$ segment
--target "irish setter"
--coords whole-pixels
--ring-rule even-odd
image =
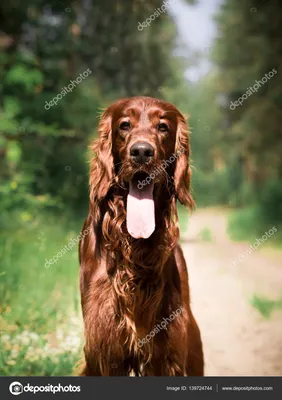
[[[99,137],[92,146],[95,155],[91,162],[90,181],[90,208],[83,229],[91,232],[80,241],[80,281],[81,299],[85,330],[85,365],[81,375],[106,376],[129,375],[144,376],[166,376],[203,375],[203,353],[199,329],[191,311],[187,269],[183,253],[178,243],[179,234],[177,210],[177,201],[191,208],[194,204],[190,191],[189,136],[185,119],[175,106],[163,101],[148,97],[135,97],[118,100],[102,114],[98,130]]]

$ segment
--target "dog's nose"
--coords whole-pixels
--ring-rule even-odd
[[[150,160],[154,155],[154,149],[149,143],[143,142],[136,142],[130,149],[130,155],[131,157],[136,163],[140,164],[144,164]]]

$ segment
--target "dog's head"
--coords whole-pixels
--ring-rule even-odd
[[[175,106],[160,100],[148,97],[135,97],[119,100],[108,108],[102,116],[99,126],[99,138],[92,146],[97,156],[92,160],[90,180],[90,190],[91,202],[97,202],[106,197],[111,187],[117,184],[127,192],[127,230],[135,238],[146,238],[151,235],[155,227],[154,211],[156,193],[160,193],[158,189],[162,188],[175,196],[184,205],[192,207],[193,201],[190,191],[190,178],[191,172],[189,164],[189,135],[184,117]]]

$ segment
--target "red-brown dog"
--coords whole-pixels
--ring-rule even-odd
[[[92,161],[90,176],[90,210],[83,229],[91,232],[80,241],[80,283],[82,307],[85,327],[85,365],[83,375],[122,375],[165,376],[203,375],[203,353],[199,329],[191,311],[187,269],[182,250],[177,243],[179,235],[176,200],[191,208],[194,204],[190,192],[189,135],[184,117],[173,105],[157,99],[146,97],[135,97],[119,100],[108,108],[102,116],[99,126],[99,139],[92,144],[95,155]]]

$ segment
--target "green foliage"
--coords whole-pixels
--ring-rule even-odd
[[[251,300],[251,304],[264,318],[269,319],[274,311],[278,310],[282,310],[282,295],[280,299],[276,300],[272,300],[262,296],[256,295],[254,295]]]
[[[11,164],[16,164],[20,161],[21,155],[21,148],[19,144],[15,142],[9,142],[7,145],[7,151],[6,155],[7,159],[7,162]]]
[[[178,211],[178,215],[180,228],[180,234],[183,235],[185,234],[187,230],[188,220],[188,212],[186,208],[180,204],[179,203],[177,207]]]
[[[164,13],[142,32],[137,29],[139,21],[143,21],[162,5],[162,0],[125,2],[112,0],[79,2],[49,0],[9,1],[0,5],[0,197],[0,227],[7,235],[0,235],[0,296],[1,300],[0,335],[0,375],[69,375],[81,357],[81,348],[72,349],[72,341],[81,334],[71,319],[79,319],[79,327],[83,322],[78,314],[79,305],[77,248],[70,251],[49,269],[45,268],[46,261],[59,252],[69,239],[77,236],[82,226],[82,219],[77,225],[76,220],[88,213],[88,145],[96,137],[97,117],[116,98],[134,95],[146,95],[179,99],[185,105],[186,91],[183,76],[185,62],[172,55],[176,34],[175,26],[169,13]],[[59,98],[63,89],[88,69],[92,72],[68,93]],[[187,211],[180,207],[180,223],[184,232],[187,222]],[[47,105],[57,96],[57,105]],[[170,93],[169,87],[176,88]],[[65,343],[71,344],[65,349]]]
[[[261,222],[258,217],[259,217],[258,211],[257,207],[253,207],[247,208],[234,211],[230,216],[228,223],[228,227],[227,230],[229,235],[232,240],[238,241],[245,240],[252,242],[256,236],[261,237],[264,233],[264,232],[261,226]],[[268,231],[270,228],[268,226]]]
[[[82,323],[82,319],[79,313],[79,304],[77,246],[73,247],[55,263],[46,269],[46,261],[55,256],[64,246],[77,237],[82,225],[82,221],[74,221],[70,219],[66,223],[66,217],[59,219],[47,215],[43,218],[25,213],[21,213],[22,225],[17,230],[13,227],[12,231],[7,235],[0,234],[0,255],[1,259],[0,274],[0,332],[0,375],[71,375],[75,366],[82,356]],[[10,214],[10,218],[18,220],[18,217]]]
[[[88,199],[87,186],[88,177],[87,146],[94,136],[100,110],[118,97],[133,95],[160,95],[159,87],[168,87],[171,81],[178,81],[178,87],[183,86],[182,65],[171,56],[176,31],[169,15],[165,13],[149,27],[141,32],[137,28],[139,22],[147,18],[157,6],[161,6],[161,0],[134,2],[129,19],[124,25],[124,17],[128,12],[128,6],[125,2],[94,1],[77,3],[36,0],[15,5],[14,0],[9,0],[9,14],[4,6],[0,6],[1,29],[13,43],[0,48],[0,166],[1,218],[3,223],[6,213],[18,208],[40,212],[45,207],[57,212],[62,211],[62,206],[77,213],[86,212]],[[83,72],[89,69],[92,73],[48,110],[44,107]],[[70,6],[70,13],[64,10]]]
[[[212,232],[209,227],[207,227],[203,228],[199,233],[198,236],[201,241],[206,242],[213,242],[213,237]]]
[[[252,206],[254,207],[245,208],[234,211],[229,217],[227,231],[231,239],[235,241],[247,241],[252,244],[256,238],[260,238],[274,226],[277,230],[277,232],[268,238],[266,245],[268,246],[272,245],[280,248],[282,245],[282,233],[281,226],[276,223],[274,224],[269,223],[268,218],[264,219],[258,206]]]
[[[229,227],[232,237],[248,239],[265,231],[274,225],[281,226],[281,210],[282,198],[281,191],[282,165],[281,160],[282,144],[281,127],[282,121],[280,112],[282,101],[280,64],[281,40],[280,4],[278,0],[265,2],[248,0],[243,3],[238,0],[225,0],[219,10],[216,20],[218,27],[218,36],[212,49],[212,57],[217,66],[217,70],[212,72],[189,88],[188,110],[191,116],[189,120],[191,129],[192,161],[194,166],[192,183],[193,193],[198,206],[204,206],[220,204],[241,209],[231,217]],[[230,109],[231,101],[235,101],[273,69],[275,73],[240,105],[234,109]],[[250,12],[255,7],[257,12]],[[275,235],[276,240],[280,235]]]
[[[217,87],[225,99],[222,106],[222,112],[228,128],[223,134],[221,140],[225,142],[225,159],[228,164],[231,155],[236,155],[241,161],[243,173],[241,183],[247,181],[255,195],[264,186],[265,182],[272,178],[277,178],[281,179],[282,173],[281,153],[282,147],[280,128],[282,121],[280,112],[282,99],[281,84],[282,75],[279,71],[281,47],[281,24],[280,17],[281,5],[278,0],[264,2],[249,0],[242,2],[238,0],[225,0],[216,19],[218,24],[219,34],[213,52],[213,58],[220,69],[220,73],[217,78]],[[234,109],[230,109],[230,104],[246,93],[248,89],[263,79],[267,82],[260,83],[256,92],[250,92],[245,100]],[[265,75],[274,70],[273,77],[266,78]],[[246,198],[244,204],[248,203]],[[255,8],[256,12],[251,11]]]
[[[273,179],[268,181],[267,181],[262,190],[258,193],[257,197],[258,203],[258,210],[259,214],[264,222],[271,224],[275,224],[282,227],[282,180]]]
[[[1,259],[1,283],[0,287],[1,305],[2,310],[11,307],[13,310],[12,317],[18,320],[20,324],[25,324],[28,320],[31,328],[40,332],[41,308],[33,309],[39,303],[44,309],[44,318],[51,320],[53,315],[59,318],[65,317],[59,313],[63,305],[70,306],[69,299],[73,299],[73,307],[78,305],[78,293],[76,285],[77,275],[77,248],[68,251],[66,255],[49,269],[45,268],[45,261],[58,253],[63,246],[78,235],[82,225],[82,220],[79,224],[71,222],[68,227],[63,218],[60,225],[55,217],[47,216],[43,220],[36,213],[22,211],[19,216],[10,214],[10,218],[22,221],[21,227],[16,230],[13,228],[9,235],[1,235],[0,249]],[[63,287],[63,292],[59,297],[55,295],[56,291],[61,291]],[[34,284],[34,277],[40,285]],[[23,313],[21,307],[27,310]],[[44,327],[46,322],[42,321]]]
[[[281,216],[282,192],[281,190],[282,186],[281,181],[277,180],[271,180],[264,185],[264,186],[256,195],[254,194],[252,206],[235,211],[230,217],[228,225],[228,233],[233,240],[249,240],[256,236],[261,237],[266,230],[268,232],[274,225],[278,231],[270,240],[278,245],[282,245],[282,220]]]
[[[228,203],[230,196],[230,183],[228,179],[228,171],[224,170],[213,172],[204,172],[201,170],[196,169],[193,175],[192,185],[193,195],[198,206],[209,206],[219,204],[224,204]]]
[[[30,359],[29,344],[22,343],[21,338],[37,332],[39,337],[34,346],[45,348],[56,327],[72,327],[67,317],[77,313],[78,304],[77,275],[77,251],[69,252],[51,269],[44,268],[45,260],[58,252],[63,244],[80,230],[81,224],[65,224],[66,220],[73,222],[81,215],[86,216],[88,204],[88,162],[87,147],[96,135],[97,115],[115,99],[126,96],[145,95],[159,97],[174,103],[185,114],[190,114],[193,175],[193,194],[198,206],[221,204],[243,208],[232,215],[228,229],[233,238],[250,240],[275,225],[279,231],[271,240],[281,242],[280,229],[282,225],[282,151],[281,130],[282,76],[279,69],[281,48],[280,1],[225,0],[217,17],[219,33],[213,53],[216,69],[198,82],[186,84],[183,72],[194,60],[174,56],[176,28],[169,13],[164,13],[153,21],[152,25],[139,32],[138,23],[147,19],[156,8],[162,6],[162,0],[144,1],[133,0],[129,5],[126,1],[94,0],[77,2],[48,0],[9,0],[0,4],[0,225],[1,231],[8,230],[8,236],[0,236],[1,268],[0,272],[1,328],[8,332],[9,338],[4,344],[0,368],[3,374],[17,374],[64,375],[70,373],[80,353],[55,352],[56,356],[43,351],[36,359]],[[274,67],[278,72],[239,107],[231,111],[229,105]],[[92,73],[48,110],[44,107],[82,73],[89,68]],[[179,221],[182,235],[187,229],[187,211],[179,205]],[[206,228],[200,233],[203,241],[212,241],[211,232]],[[265,311],[265,306],[256,298],[254,304]],[[45,247],[38,242],[45,236]],[[256,13],[249,12],[252,7],[258,8]],[[9,339],[14,345],[9,348]]]
[[[51,348],[45,351],[41,350],[48,345],[48,340],[43,336],[39,336],[39,340],[34,343],[27,340],[23,333],[29,331],[19,331],[11,334],[3,334],[0,338],[1,347],[0,356],[0,372],[1,376],[67,376],[75,374],[75,367],[81,358],[82,356],[82,350],[75,352],[68,350],[64,352],[56,352],[57,349]],[[24,345],[20,339],[22,336],[24,340]],[[31,338],[34,332],[30,332]]]
[[[44,77],[41,71],[29,67],[21,64],[16,64],[11,67],[11,69],[7,72],[5,82],[8,88],[11,87],[18,87],[23,90],[27,93],[33,93],[37,85],[41,85],[44,81]]]

